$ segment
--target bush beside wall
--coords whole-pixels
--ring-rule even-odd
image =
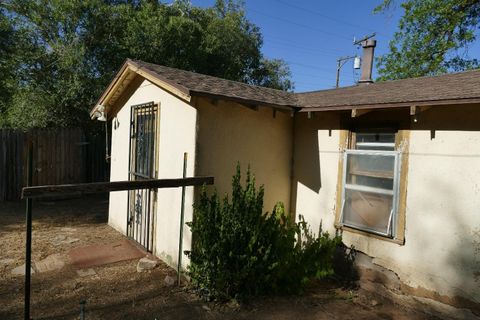
[[[296,224],[284,211],[282,204],[277,204],[270,214],[263,212],[263,201],[264,191],[263,186],[257,189],[254,178],[248,169],[244,186],[242,187],[240,165],[232,180],[232,193],[231,200],[227,195],[221,200],[216,192],[210,195],[204,189],[194,207],[194,220],[188,223],[193,234],[192,251],[187,253],[192,260],[188,270],[192,285],[204,297],[210,299],[226,300],[234,298],[241,299],[252,296],[276,293],[298,293],[310,279],[321,279],[334,274],[334,259],[337,248],[341,243],[341,237],[331,237],[325,232],[315,236],[311,233],[306,222],[302,220]]]

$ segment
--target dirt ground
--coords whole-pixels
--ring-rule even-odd
[[[386,301],[376,300],[366,292],[342,289],[332,283],[312,286],[301,296],[275,297],[263,298],[241,305],[232,303],[220,305],[201,301],[185,287],[169,286],[163,281],[167,275],[175,278],[175,271],[162,263],[152,271],[141,273],[136,272],[137,259],[94,268],[96,275],[80,277],[69,263],[59,271],[32,274],[32,299],[31,314],[33,319],[79,319],[80,301],[86,300],[86,319],[273,319],[432,319],[425,315],[411,310],[405,310]],[[106,224],[107,219],[108,199],[96,197],[33,203],[33,236],[32,259],[38,261],[52,254],[64,254],[72,248],[92,244],[102,244],[120,240],[124,237]],[[23,319],[23,276],[12,275],[11,270],[24,263],[24,202],[12,203],[0,203],[0,319]],[[59,236],[77,241],[60,245],[53,243]]]

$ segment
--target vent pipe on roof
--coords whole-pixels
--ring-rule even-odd
[[[373,83],[372,76],[372,72],[374,56],[374,50],[376,46],[376,40],[369,39],[362,42],[363,52],[362,64],[361,71],[361,77],[358,84],[366,84]]]

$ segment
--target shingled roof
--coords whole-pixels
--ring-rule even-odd
[[[414,78],[373,83],[341,88],[296,94],[298,101],[298,105],[305,109],[301,111],[348,110],[354,108],[372,108],[393,107],[407,105],[434,105],[441,104],[479,102],[480,94],[480,69],[436,76]]]
[[[297,101],[293,93],[283,91],[264,87],[256,86],[211,76],[168,67],[144,62],[137,60],[128,60],[135,66],[149,72],[178,89],[190,95],[205,95],[221,97],[229,99],[234,99],[250,101],[252,103],[258,103],[279,106],[296,106]]]
[[[257,86],[154,64],[128,59],[124,64],[116,77],[105,91],[91,112],[92,118],[96,108],[100,105],[112,106],[132,80],[139,75],[161,86],[185,100],[190,101],[192,96],[207,96],[215,98],[237,101],[245,104],[258,105],[265,105],[292,110],[299,109],[303,112],[310,111],[319,111],[382,108],[414,106],[471,103],[480,103],[480,69],[469,71],[442,75],[381,82],[319,91],[300,93],[294,93]]]

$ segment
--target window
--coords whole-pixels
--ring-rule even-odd
[[[396,133],[390,132],[356,132],[351,134],[350,148],[345,150],[343,162],[343,182],[341,215],[340,220],[342,225],[392,238],[396,235],[398,208],[400,161],[401,154],[395,149]]]

